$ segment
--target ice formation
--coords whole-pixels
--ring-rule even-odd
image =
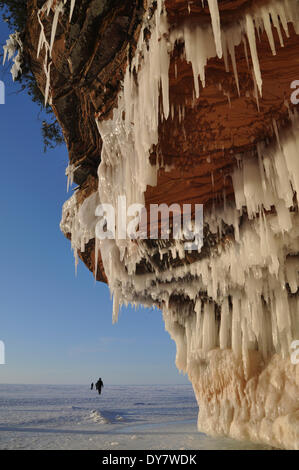
[[[14,82],[18,76],[22,73],[22,66],[23,58],[22,60],[23,46],[19,32],[15,32],[8,37],[10,38],[6,41],[6,45],[3,46],[4,52],[3,60],[3,64],[5,64],[7,58],[8,60],[12,59],[13,63],[11,70],[12,77]]]
[[[68,200],[64,203],[62,214],[62,219],[60,225],[61,231],[66,234],[71,234],[71,246],[74,252],[75,260],[75,265],[77,268],[78,260],[78,250],[84,253],[86,244],[91,240],[95,238],[95,228],[97,220],[96,221],[95,214],[96,208],[100,203],[97,191],[90,196],[91,197],[86,198],[82,205],[79,208],[77,202],[76,193]]]
[[[277,140],[269,145],[261,141],[250,154],[242,154],[232,176],[236,204],[226,204],[223,209],[205,214],[205,222],[211,232],[217,234],[224,223],[234,228],[234,239],[228,239],[214,250],[209,257],[163,271],[152,263],[152,272],[137,275],[136,267],[143,258],[151,263],[151,252],[144,242],[119,239],[98,240],[95,235],[95,208],[98,203],[109,203],[116,207],[119,196],[126,195],[128,204],[136,203],[143,204],[146,186],[156,184],[157,167],[150,164],[149,155],[154,145],[158,143],[158,128],[160,119],[172,119],[175,111],[169,100],[169,75],[170,55],[177,42],[183,43],[185,59],[192,64],[195,96],[200,96],[200,85],[205,87],[205,68],[209,58],[222,56],[228,70],[230,56],[237,89],[241,93],[234,48],[243,41],[246,53],[250,50],[257,103],[262,90],[262,78],[257,51],[256,32],[266,31],[272,54],[277,54],[271,26],[275,27],[282,47],[284,34],[288,36],[288,24],[292,23],[297,34],[299,30],[298,2],[286,0],[275,0],[249,11],[232,26],[221,29],[217,0],[208,0],[212,23],[206,26],[186,24],[170,30],[163,0],[158,0],[153,19],[145,18],[143,29],[151,28],[151,37],[146,45],[142,30],[135,55],[126,72],[118,103],[110,120],[96,119],[103,143],[100,165],[98,171],[99,189],[78,208],[75,194],[64,206],[61,227],[64,232],[70,234],[74,251],[84,251],[86,243],[96,237],[96,253],[100,250],[104,268],[114,300],[113,321],[117,320],[119,304],[155,304],[162,309],[166,328],[177,344],[176,364],[180,370],[187,372],[192,382],[200,407],[198,422],[199,428],[212,434],[223,433],[239,438],[265,442],[280,447],[299,448],[299,367],[290,363],[290,344],[299,337],[298,269],[299,237],[298,203],[299,185],[299,122],[296,113],[291,114],[291,129],[280,134],[274,121],[273,125]],[[170,251],[172,257],[185,258],[180,241],[175,241],[171,248],[161,242],[154,248],[162,257]],[[180,303],[173,302],[175,295],[185,299]],[[183,113],[180,106],[180,120]],[[52,48],[48,45],[49,56]]]
[[[56,35],[57,28],[60,14],[61,16],[64,12],[64,6],[67,4],[68,0],[63,0],[59,1],[55,0],[47,0],[42,7],[38,10],[37,15],[40,27],[40,34],[37,52],[37,58],[44,48],[44,61],[43,65],[46,78],[46,83],[44,95],[45,97],[45,104],[46,106],[49,100],[50,86],[50,76],[51,62],[52,51]],[[42,19],[46,13],[48,17],[52,9],[54,15],[53,18],[51,31],[50,44],[48,40],[47,40]],[[70,12],[69,21],[71,21],[75,5],[75,0],[70,0]]]
[[[118,107],[114,111],[112,119],[107,121],[97,121],[103,144],[99,174],[99,194],[101,202],[110,202],[115,208],[118,195],[126,195],[128,203],[144,203],[144,194],[147,185],[155,185],[157,169],[149,163],[149,154],[152,148],[158,141],[158,128],[160,112],[166,120],[170,111],[168,74],[171,51],[177,41],[183,41],[185,45],[185,53],[187,61],[191,62],[194,73],[195,94],[199,94],[198,76],[200,76],[203,86],[205,82],[205,68],[208,58],[216,56],[217,30],[214,26],[215,42],[213,38],[212,27],[190,27],[186,24],[183,28],[174,29],[168,34],[169,29],[166,12],[162,0],[159,0],[153,21],[151,37],[148,46],[143,40],[143,32],[141,32],[136,54],[126,72],[123,91],[119,97]],[[282,17],[282,22],[286,35],[288,35],[288,22],[292,22],[297,31],[298,27],[297,12],[293,3],[284,0],[271,2],[240,20],[238,25],[222,32],[222,46],[224,58],[230,50],[235,71],[234,47],[241,42],[243,35],[247,34],[258,87],[261,91],[260,69],[256,52],[255,29],[251,30],[253,22],[260,28],[267,22],[265,18],[270,15],[276,28],[279,28],[278,16]],[[133,275],[137,264],[144,255],[143,245],[117,239],[115,243],[119,260],[126,266],[128,273]],[[113,292],[119,289],[114,286],[119,284],[118,262],[104,261],[105,270],[108,274],[109,284]],[[162,95],[162,111],[159,107],[160,88]],[[215,5],[210,14],[217,19]],[[134,78],[133,70],[138,71],[137,84]],[[145,21],[144,28],[149,26]],[[269,209],[269,201],[265,208]],[[102,249],[102,253],[110,251]],[[108,243],[106,240],[98,243]]]
[[[76,166],[71,164],[69,164],[66,169],[65,174],[67,177],[67,192],[68,192],[70,187],[73,185],[74,181],[74,176],[75,172],[79,167],[81,165]]]

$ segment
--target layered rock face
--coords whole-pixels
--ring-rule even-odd
[[[166,328],[177,345],[176,366],[189,375],[199,404],[198,428],[210,434],[222,434],[291,449],[299,449],[299,364],[293,350],[299,337],[299,300],[298,296],[299,244],[299,120],[296,108],[299,84],[299,1],[290,0],[126,1],[85,0],[40,2],[30,0],[25,49],[39,85],[52,106],[62,127],[70,156],[68,178],[79,185],[74,194],[64,205],[61,229],[70,239],[76,256],[81,258],[98,279],[108,283],[114,298],[113,320],[117,320],[119,305],[129,303],[156,306],[162,310]],[[141,237],[133,240],[120,234],[120,220],[116,219],[115,238],[97,238],[95,229],[102,215],[96,211],[100,204],[110,204],[117,209],[124,196],[127,205],[176,204],[204,204],[203,245],[192,251],[185,250],[184,236],[169,239]]]

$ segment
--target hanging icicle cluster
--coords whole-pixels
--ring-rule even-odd
[[[298,13],[293,3],[286,0],[275,0],[246,14],[237,24],[223,31],[220,27],[218,7],[217,2],[210,2],[212,25],[207,27],[184,25],[180,28],[169,31],[166,12],[163,1],[158,0],[154,17],[150,22],[144,21],[144,28],[151,27],[151,36],[147,44],[143,39],[145,35],[141,32],[135,55],[125,75],[123,92],[119,95],[118,107],[114,111],[112,119],[104,121],[96,120],[103,143],[101,162],[98,170],[99,180],[99,198],[102,203],[109,203],[116,207],[118,196],[126,195],[128,205],[135,203],[144,204],[144,195],[147,185],[156,185],[157,168],[149,163],[149,154],[153,145],[157,144],[160,112],[165,120],[170,114],[168,75],[171,52],[178,41],[184,41],[186,60],[193,65],[195,94],[199,94],[198,75],[204,87],[205,81],[205,68],[208,58],[223,55],[228,70],[228,52],[231,57],[238,90],[239,84],[234,49],[237,44],[248,41],[257,88],[262,92],[262,84],[259,64],[256,49],[256,33],[266,29],[273,54],[275,49],[272,33],[269,29],[270,16],[274,26],[277,30],[282,46],[283,41],[280,23],[288,36],[288,23],[293,23],[295,30],[298,31]],[[103,262],[111,291],[122,302],[135,301],[134,296],[145,297],[136,287],[139,282],[134,275],[137,265],[146,254],[143,245],[126,240],[104,241],[96,240],[96,249],[101,248]],[[290,165],[287,175],[289,183],[283,187],[288,200],[281,200],[281,183],[276,172],[276,179],[269,176],[267,186],[264,179],[270,170],[266,159],[265,168],[261,174],[262,184],[256,192],[246,185],[243,200],[239,195],[240,177],[236,171],[233,176],[238,210],[244,204],[249,214],[258,213],[261,207],[268,210],[271,204],[276,207],[280,223],[290,227],[290,216],[289,212],[291,195],[296,188]],[[234,212],[233,221],[237,242],[239,229],[238,224],[240,214]],[[248,161],[241,170],[250,175],[256,167]],[[295,160],[288,155],[285,160],[285,164],[296,166]],[[161,111],[159,107],[160,89],[163,96]],[[279,146],[275,165],[279,165]],[[261,155],[263,143],[257,149]],[[113,248],[104,247],[105,244],[113,244]],[[207,221],[212,229],[213,220]],[[289,137],[294,146],[293,137]],[[137,81],[133,74],[137,73]]]
[[[20,36],[19,32],[14,32],[16,33],[11,34],[3,47],[4,52],[3,61],[5,65],[6,59],[13,60],[13,65],[11,69],[12,78],[13,78],[14,82],[22,72],[22,66],[23,58],[22,60],[23,49],[23,45]]]
[[[55,0],[47,0],[44,4],[41,9],[38,10],[37,15],[41,30],[39,40],[37,54],[38,58],[40,54],[44,48],[44,61],[43,66],[46,77],[46,85],[44,93],[45,101],[46,106],[49,100],[50,86],[50,73],[52,62],[51,58],[52,56],[52,51],[55,39],[59,17],[61,15],[64,13],[64,7],[68,0],[63,0],[59,1]],[[44,27],[42,20],[45,14],[48,16],[52,10],[54,13],[52,25],[50,43],[46,37]],[[70,10],[69,21],[71,21],[75,5],[75,0],[70,0]]]

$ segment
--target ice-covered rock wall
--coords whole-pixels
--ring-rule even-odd
[[[224,60],[226,70],[232,69],[237,94],[242,93],[235,50],[242,43],[248,66],[253,78],[253,89],[246,91],[254,94],[257,107],[263,94],[263,81],[258,52],[258,39],[264,32],[274,57],[292,31],[299,34],[299,6],[297,0],[253,1],[233,23],[222,26],[217,0],[209,0],[210,22],[202,24],[186,19],[179,24],[170,26],[164,1],[158,0],[155,9],[151,3],[146,11],[136,49],[127,66],[117,105],[109,118],[97,113],[95,119],[102,142],[101,162],[98,169],[98,189],[80,204],[76,193],[64,205],[61,229],[70,236],[75,255],[84,252],[86,245],[95,238],[95,274],[99,252],[114,300],[113,321],[117,320],[119,305],[128,303],[159,306],[162,310],[166,328],[177,345],[176,366],[190,377],[199,405],[198,428],[212,434],[225,434],[240,439],[247,439],[287,448],[299,449],[299,365],[291,362],[291,344],[299,338],[299,302],[298,298],[299,242],[298,198],[299,190],[299,123],[296,110],[289,109],[288,124],[283,130],[273,121],[274,140],[264,140],[253,144],[252,150],[235,155],[236,163],[230,172],[235,198],[204,210],[204,224],[209,234],[218,240],[205,255],[201,251],[190,261],[179,239],[168,243],[161,240],[150,245],[144,240],[131,240],[121,238],[99,240],[96,235],[96,206],[107,202],[116,208],[120,197],[126,196],[128,204],[144,204],[147,187],[156,185],[158,171],[164,161],[158,155],[154,163],[149,161],[159,142],[161,122],[173,120],[179,112],[179,123],[184,121],[185,109],[183,105],[178,108],[171,102],[169,77],[170,61],[175,49],[180,48],[181,58],[192,65],[194,86],[191,100],[197,100],[206,84],[205,70],[209,59],[217,57]],[[44,48],[44,71],[46,75],[45,100],[51,99],[51,59],[57,24],[66,2],[48,1],[37,14],[41,29],[38,53]],[[42,18],[53,9],[54,13],[50,40],[46,39]],[[71,18],[75,5],[73,1],[69,5]],[[73,175],[71,166],[68,173],[71,182]],[[225,236],[226,227],[232,228]]]

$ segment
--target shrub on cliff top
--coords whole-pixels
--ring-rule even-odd
[[[20,84],[22,91],[26,90],[33,102],[37,103],[41,110],[43,110],[50,119],[42,120],[42,134],[45,152],[49,148],[53,148],[64,142],[63,136],[60,127],[50,106],[44,106],[44,98],[37,84],[33,74],[30,68],[30,64],[26,63],[26,57],[23,57],[24,61],[22,64],[22,74],[17,77],[17,80]],[[19,31],[24,40],[26,32],[27,8],[27,0],[0,0],[0,9],[3,19],[8,25],[12,32]],[[40,1],[38,6],[42,6],[44,2]]]

